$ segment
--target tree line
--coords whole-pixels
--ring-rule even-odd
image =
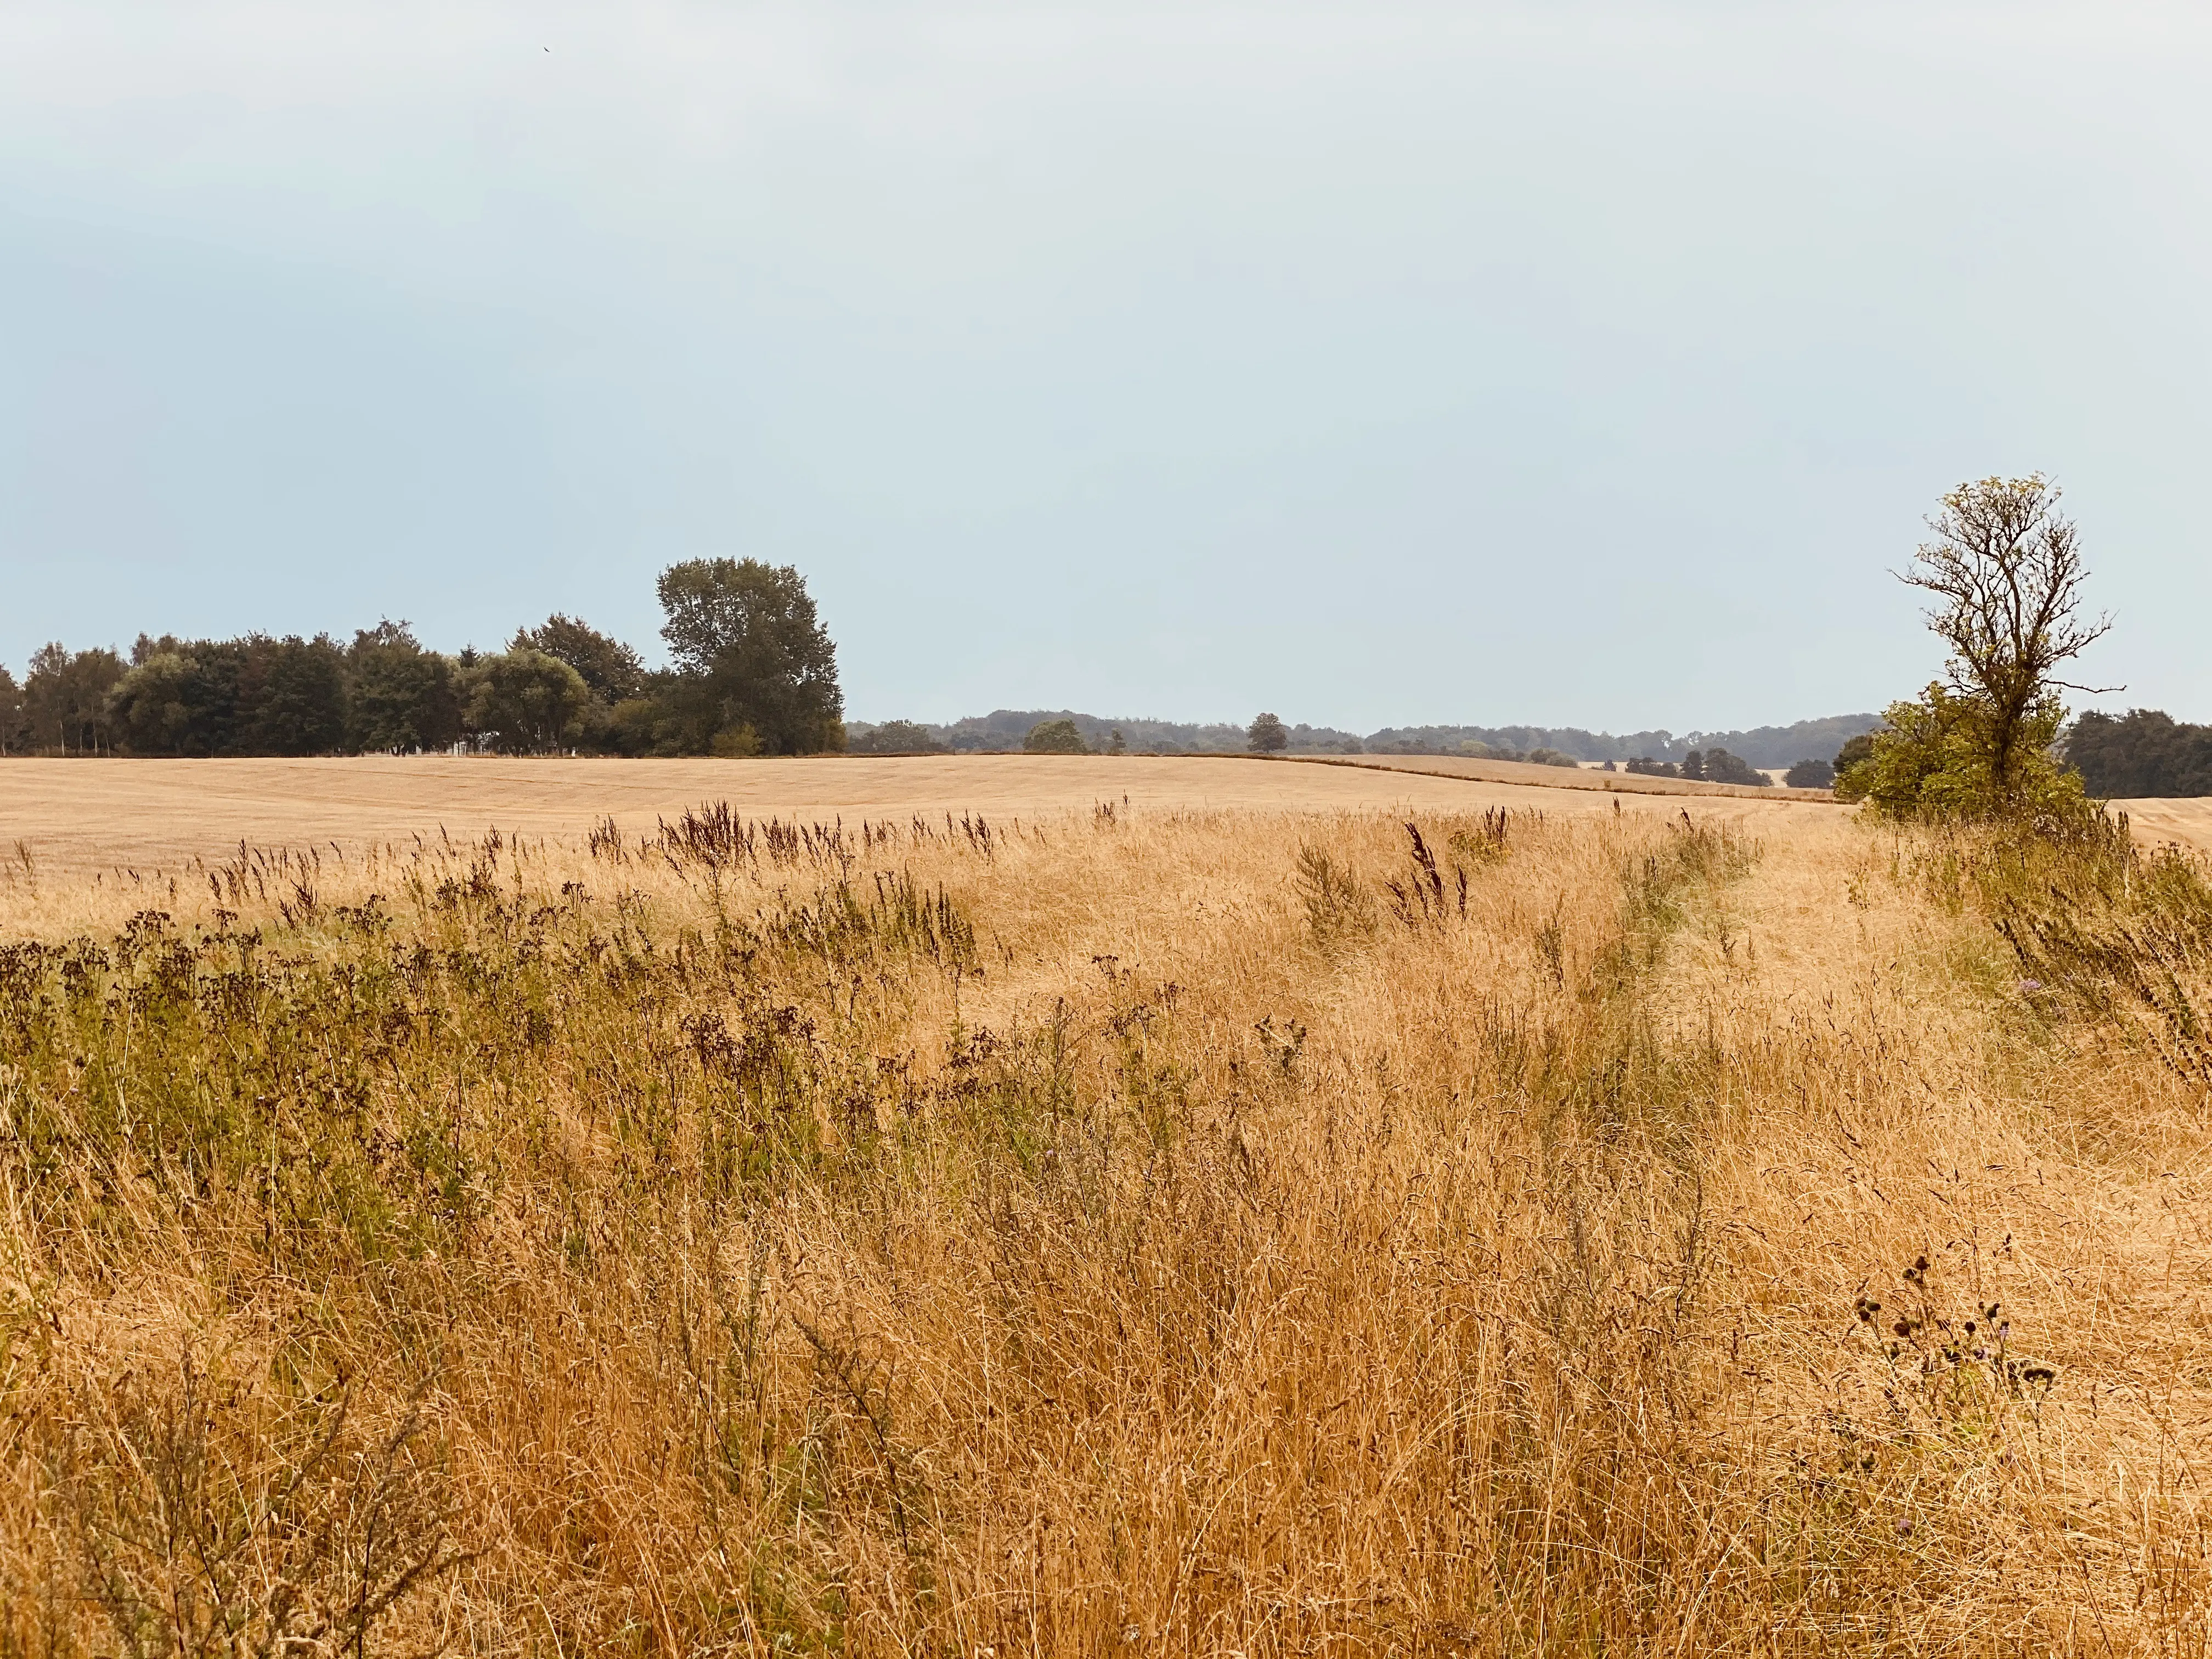
[[[1771,787],[1772,780],[1742,758],[1718,746],[1705,750],[1692,749],[1679,764],[1646,756],[1630,759],[1624,769],[1627,773],[1757,787]],[[1793,764],[1790,775],[1794,779],[1802,779],[1808,767],[1817,767],[1820,763],[1801,760]],[[1791,782],[1790,787],[1826,787],[1826,781],[1816,786],[1808,786],[1802,781]]]
[[[1294,754],[1425,755],[1529,761],[1553,764],[1645,763],[1674,767],[1678,776],[1684,763],[1710,765],[1716,752],[1747,769],[1787,767],[1809,756],[1830,755],[1847,738],[1878,729],[1882,717],[1869,714],[1835,716],[1736,732],[1676,736],[1663,729],[1618,735],[1573,728],[1450,726],[1386,727],[1369,734],[1279,720],[1285,751]],[[1023,750],[1031,732],[1046,722],[1068,721],[1091,751],[1109,752],[1117,731],[1127,750],[1151,754],[1217,753],[1249,747],[1249,728],[1225,722],[1176,722],[1146,717],[1101,717],[1078,710],[1000,709],[942,725],[908,720],[850,725],[851,747],[860,752],[992,752]]]
[[[1663,728],[1617,734],[1573,728],[1443,726],[1384,728],[1352,745],[1367,752],[1411,754],[1488,754],[1499,758],[1549,750],[1579,762],[1626,763],[1638,761],[1681,767],[1693,751],[1708,757],[1717,750],[1753,769],[1787,767],[1807,756],[1829,754],[1850,737],[1875,730],[1882,724],[1880,714],[1867,713],[1818,718],[1790,724],[1721,732],[1694,732],[1678,736]]]
[[[384,621],[343,642],[330,635],[197,639],[141,635],[126,658],[108,648],[70,651],[56,642],[34,653],[22,682],[0,665],[0,753],[267,756],[433,750],[461,745],[505,753],[589,752],[628,755],[791,755],[842,749],[845,732],[834,646],[795,568],[715,558],[673,564],[658,578],[670,667],[648,670],[634,647],[565,614],[518,629],[501,651],[443,653],[422,647],[405,622]]]

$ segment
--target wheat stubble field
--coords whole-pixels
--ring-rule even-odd
[[[109,821],[48,837],[0,878],[0,1653],[1331,1654],[2204,1652],[2212,1628],[2203,1492],[2212,1374],[2204,1306],[2212,894],[2186,854],[1872,827],[1833,807],[1607,796],[1223,761],[1237,779],[1082,759],[953,778],[969,801],[815,763],[774,815],[697,767],[617,799],[605,763],[530,767],[479,815],[297,775],[283,799],[204,792],[204,822],[128,823],[139,781],[90,780]]]
[[[0,773],[0,849],[23,848],[45,866],[147,872],[235,851],[236,846],[352,847],[441,833],[474,838],[490,827],[531,834],[580,833],[580,827],[611,817],[623,828],[647,829],[704,800],[727,801],[744,815],[821,823],[953,812],[997,820],[1084,810],[1109,799],[1145,810],[1291,811],[1541,804],[1554,811],[1606,810],[1598,775],[1508,763],[1435,759],[1372,765],[1320,765],[1218,757],[1040,757],[986,755],[740,761],[411,757],[215,760],[12,760]],[[1756,792],[1625,776],[1601,781],[1646,795],[1695,792],[1717,797]],[[1528,791],[1529,779],[1572,785]]]

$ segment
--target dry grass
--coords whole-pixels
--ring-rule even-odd
[[[942,816],[799,833],[704,816],[676,830],[245,856],[163,884],[0,876],[0,1653],[367,1651],[1015,1653],[2197,1652],[2207,1647],[2205,1083],[2189,1071],[2211,925],[2187,872],[2095,848],[2040,852],[1875,831],[1822,810],[1543,814],[1322,812],[1127,811],[1115,804],[1003,830]],[[2030,939],[2065,979],[2030,986],[2000,923]],[[2152,1002],[2091,993],[2155,956]]]

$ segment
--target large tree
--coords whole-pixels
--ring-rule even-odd
[[[684,746],[724,753],[802,754],[840,748],[843,740],[842,704],[833,644],[796,568],[724,558],[680,562],[662,572],[657,590],[667,619],[661,631],[682,682],[678,692]]]
[[[450,746],[461,735],[463,710],[453,663],[441,654],[423,649],[404,621],[383,620],[373,629],[357,630],[347,653],[349,741],[353,748],[368,752],[442,749]]]
[[[118,741],[134,755],[208,755],[220,752],[222,744],[215,734],[217,722],[227,738],[234,702],[234,675],[230,696],[221,696],[202,661],[173,639],[150,642],[141,636],[142,650],[134,652],[134,665],[109,694],[108,707]]]
[[[2081,590],[2087,574],[2075,524],[2058,510],[2061,492],[2039,473],[2021,478],[1988,477],[1950,490],[1929,525],[1936,539],[1919,547],[1913,566],[1900,578],[1935,598],[1926,620],[1950,649],[1945,674],[1949,691],[1979,706],[1980,739],[1994,787],[2004,796],[2017,793],[2023,770],[2041,751],[2023,740],[2044,704],[2055,702],[2059,690],[2100,690],[2059,678],[2059,671],[2110,629],[2110,618],[2084,617]]]
[[[250,636],[245,641],[246,661],[239,692],[240,744],[243,752],[263,755],[305,756],[340,752],[346,745],[345,656],[342,648],[326,634],[312,638]]]

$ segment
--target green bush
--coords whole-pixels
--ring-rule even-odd
[[[2063,768],[2053,752],[2066,713],[2055,695],[2045,696],[2021,722],[2008,780],[1999,778],[1990,733],[1991,712],[1985,700],[1931,683],[1921,700],[1894,702],[1887,712],[1887,730],[1871,735],[1863,755],[1840,768],[1834,787],[1838,799],[1864,803],[1892,817],[1984,818],[2014,813],[2034,818],[2069,818],[2087,811],[2088,804],[2079,775]]]

